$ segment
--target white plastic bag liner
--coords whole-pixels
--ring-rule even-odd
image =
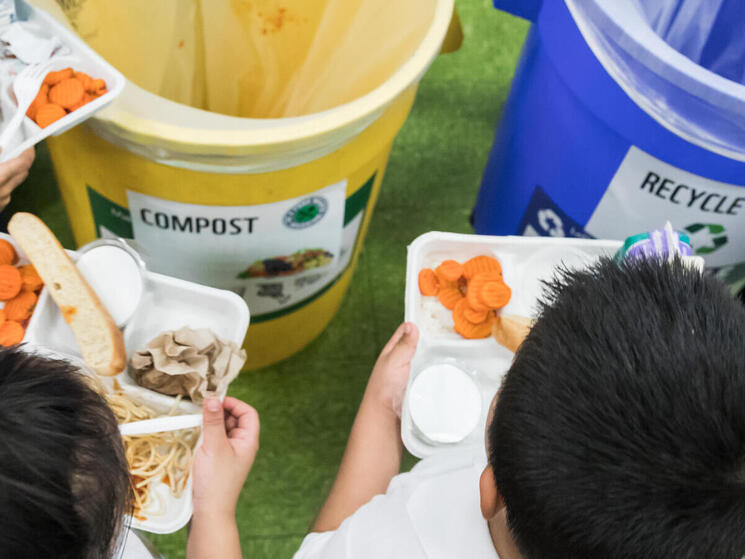
[[[635,102],[663,126],[696,145],[734,159],[745,161],[745,85],[724,77],[717,72],[741,78],[745,59],[745,41],[742,37],[745,13],[732,7],[740,0],[610,0],[565,0],[586,40],[604,67]],[[723,17],[731,11],[738,12],[742,25]],[[697,59],[710,66],[712,71],[696,63]],[[739,59],[739,72],[734,69]]]
[[[189,106],[232,116],[259,118],[273,118],[304,115],[328,109],[362,96],[382,83],[414,53],[429,28],[434,12],[433,0],[282,0],[231,1],[227,0],[131,0],[124,2],[88,0],[84,2],[61,2],[66,16],[79,35],[134,83],[152,93]]]
[[[644,16],[655,33],[673,48],[703,67],[733,81],[745,84],[745,41],[742,34],[745,29],[745,4],[740,0],[634,0],[639,10]]]

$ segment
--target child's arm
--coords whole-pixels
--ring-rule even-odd
[[[418,339],[418,332],[415,325],[406,323],[399,327],[382,351],[373,370],[351,431],[349,440],[333,487],[312,528],[313,533],[336,530],[343,521],[376,495],[384,493],[392,478],[399,473],[402,451],[399,414],[403,396],[408,380],[411,360],[415,352]]]
[[[203,405],[203,441],[194,458],[193,477],[193,493],[194,511],[187,546],[187,559],[228,559],[241,558],[239,535],[235,519],[236,504],[242,487],[251,468],[258,448],[259,432],[259,420],[257,412],[249,405],[237,399],[227,397],[221,405],[217,398],[206,398]]]

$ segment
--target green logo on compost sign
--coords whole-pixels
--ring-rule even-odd
[[[324,217],[328,210],[328,202],[324,197],[318,196],[312,196],[299,202],[286,213],[283,218],[283,222],[286,227],[293,229],[303,229],[316,224]]]
[[[685,230],[690,234],[692,245],[697,255],[707,255],[716,251],[727,244],[728,240],[726,233],[725,227],[719,224],[711,224],[695,223],[685,227]]]

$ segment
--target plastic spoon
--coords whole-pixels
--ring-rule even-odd
[[[141,435],[151,433],[172,431],[197,427],[202,425],[202,413],[197,414],[193,414],[174,416],[167,416],[121,424],[119,425],[120,435],[125,436]]]

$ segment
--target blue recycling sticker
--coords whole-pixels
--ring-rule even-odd
[[[578,223],[561,209],[548,195],[541,186],[536,186],[522,219],[518,231],[518,235],[532,236],[569,237],[593,239],[594,237],[585,231],[584,227]]]

